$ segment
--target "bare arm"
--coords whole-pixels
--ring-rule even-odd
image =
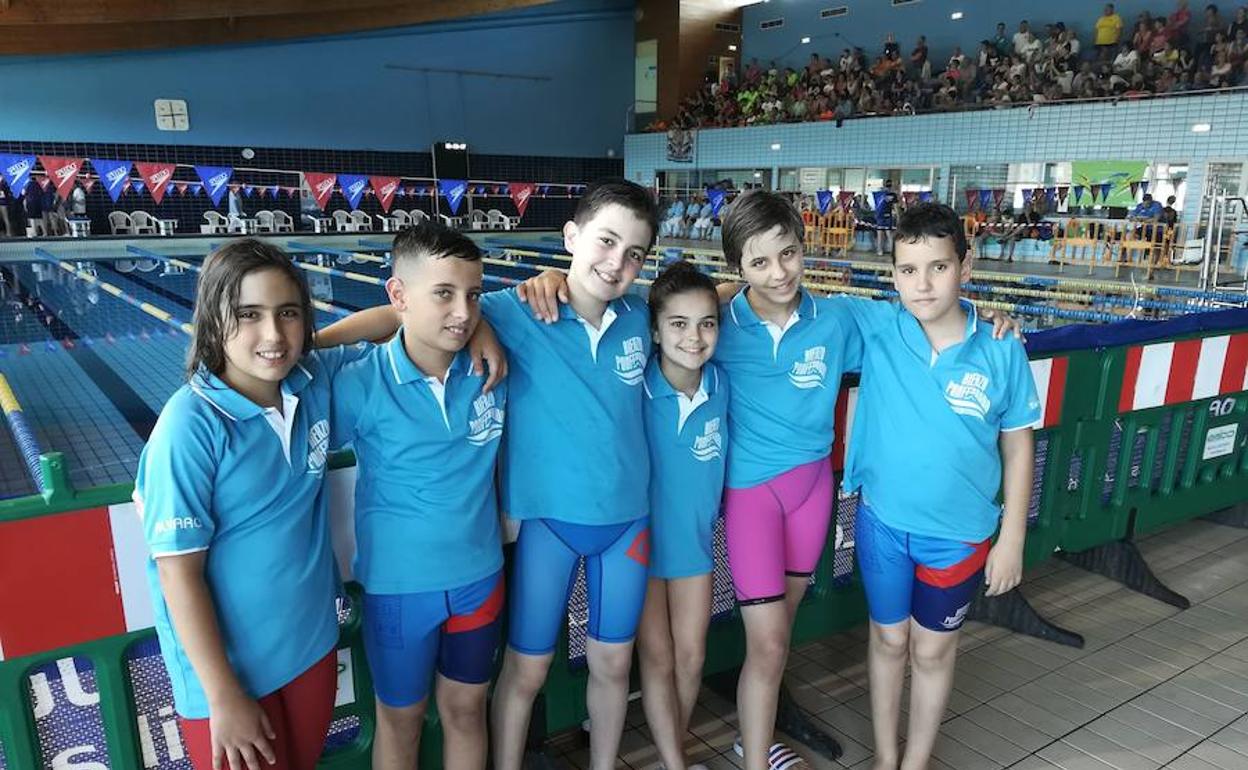
[[[390,304],[370,308],[356,312],[317,331],[315,337],[315,347],[331,347],[363,341],[371,341],[378,342],[387,340],[396,332],[400,325],[400,319],[398,313]]]
[[[1017,586],[1021,580],[1023,547],[1026,533],[1026,522],[1033,482],[1034,446],[1032,429],[1026,428],[1001,433],[1000,444],[1003,460],[1003,483],[1004,513],[998,538],[989,555],[986,568],[987,596],[1001,595]]]
[[[214,768],[229,766],[235,770],[260,770],[260,756],[270,765],[276,762],[271,742],[275,735],[262,708],[244,690],[227,658],[210,590],[204,578],[204,566],[208,551],[199,551],[188,554],[158,557],[156,561],[160,585],[166,601],[173,626],[191,664],[204,689],[208,702]]]

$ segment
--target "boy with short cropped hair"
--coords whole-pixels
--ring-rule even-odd
[[[486,695],[497,649],[503,593],[502,557],[494,479],[507,398],[506,381],[484,393],[485,377],[473,373],[466,345],[479,324],[483,274],[480,250],[471,239],[439,224],[425,222],[399,233],[393,245],[393,274],[384,287],[402,326],[389,343],[370,347],[363,357],[340,370],[333,387],[333,433],[340,442],[353,444],[358,463],[355,503],[356,557],[353,573],[363,587],[363,636],[377,699],[377,728],[373,744],[373,768],[409,770],[416,766],[429,692],[436,671],[436,699],[445,740],[445,767],[467,770],[482,770],[486,763]]]
[[[971,276],[963,223],[947,205],[924,203],[906,210],[900,218],[894,254],[894,281],[901,303],[854,303],[855,318],[864,337],[862,375],[843,487],[861,493],[856,529],[856,548],[870,615],[869,671],[877,769],[926,768],[951,688],[959,628],[983,580],[989,596],[1003,594],[1019,584],[1033,465],[1032,429],[1041,412],[1025,350],[1016,338],[994,339],[972,303],[959,298],[960,285]],[[905,755],[900,757],[897,743],[901,692],[907,663],[911,665],[911,699]],[[994,500],[1004,487],[1004,511]]]

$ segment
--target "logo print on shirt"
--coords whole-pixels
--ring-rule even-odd
[[[307,474],[320,474],[324,472],[327,458],[329,434],[329,421],[322,419],[313,424],[309,430],[308,439]]]
[[[992,406],[986,392],[989,386],[989,380],[985,375],[975,372],[969,372],[964,374],[960,383],[952,381],[948,382],[945,388],[945,398],[955,413],[966,416],[977,418],[983,422]]]
[[[720,423],[720,418],[716,417],[709,420],[705,423],[703,433],[695,438],[691,450],[694,457],[701,462],[709,462],[721,457],[722,438],[719,431]]]
[[[482,446],[499,438],[502,434],[504,421],[504,411],[496,402],[495,394],[491,392],[480,396],[473,401],[473,415],[469,420],[467,441],[474,446]]]
[[[823,387],[824,381],[827,374],[827,366],[825,362],[826,348],[822,346],[815,346],[804,351],[803,360],[794,362],[789,378],[794,386],[801,389],[808,389]]]
[[[969,609],[970,604],[968,602],[956,610],[954,614],[945,618],[940,625],[947,629],[952,630],[960,626],[964,619]]]
[[[158,535],[165,534],[178,530],[198,529],[203,527],[202,521],[197,517],[189,516],[158,520],[154,525],[154,534]]]
[[[644,377],[644,370],[646,363],[643,338],[639,336],[634,336],[623,341],[623,355],[615,356],[615,374],[624,383],[631,386],[640,385]]]

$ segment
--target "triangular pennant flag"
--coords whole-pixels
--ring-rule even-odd
[[[981,211],[987,211],[992,207],[993,193],[992,189],[979,189],[979,207]]]
[[[130,182],[131,188],[136,194],[140,194],[146,189],[146,185],[142,180],[136,179],[132,179]]]
[[[465,180],[448,180],[438,180],[438,186],[440,194],[445,198],[453,216],[458,214],[468,186]]]
[[[39,161],[55,184],[57,192],[63,200],[67,200],[85,160],[84,158],[71,158],[52,156],[39,156]]]
[[[997,188],[992,190],[993,196],[993,204],[996,209],[1000,209],[1006,195],[1007,191],[1005,188]]]
[[[816,199],[819,212],[822,215],[826,215],[831,206],[834,196],[830,190],[818,190],[816,193]],[[720,199],[722,204],[723,191],[714,191],[719,193]]]
[[[507,185],[510,197],[516,207],[519,216],[523,217],[528,205],[534,191],[534,184],[530,183],[512,182]]]
[[[36,162],[36,157],[32,155],[6,154],[0,154],[0,174],[6,182],[14,196],[20,198],[24,192],[31,178],[31,174]]]
[[[1140,180],[1139,187],[1141,195],[1146,194],[1148,190],[1149,182],[1144,180]]]
[[[146,183],[156,203],[161,204],[167,187],[171,180],[176,167],[173,163],[150,163],[136,162],[134,165],[141,177]]]
[[[127,160],[97,159],[92,158],[90,162],[98,175],[111,199],[116,203],[125,188],[129,178],[132,162]]]
[[[337,174],[313,172],[303,172],[306,181],[315,201],[320,209],[324,211],[333,192]]]
[[[878,212],[880,209],[885,193],[886,192],[882,190],[878,190],[873,192],[873,197],[874,209]]]
[[[1056,203],[1057,192],[1055,187],[1050,186],[1043,189],[1047,202],[1050,206]]]
[[[1081,198],[1086,188],[1082,185],[1073,185],[1074,202],[1076,206],[1080,205]]]
[[[968,189],[964,192],[968,210],[974,210],[979,199],[979,191],[974,189]],[[878,206],[878,200],[877,202],[877,208]]]
[[[32,176],[32,178],[37,185],[43,190],[47,189],[50,183],[50,181],[47,176],[43,175],[39,175],[35,176]]]
[[[919,196],[919,200],[922,202],[930,202],[934,200],[934,195],[932,191],[928,190],[929,191],[920,191]]]
[[[249,184],[244,184],[242,187],[242,191],[245,196],[249,197],[253,196],[254,192],[254,186]]]
[[[337,179],[338,183],[341,187],[342,193],[346,199],[350,208],[355,209],[358,207],[368,183],[368,179],[366,175],[351,174],[339,174]]]
[[[398,185],[395,190],[395,195],[398,197],[406,197],[408,193],[407,192],[407,188],[401,185]]]
[[[1139,191],[1140,183],[1139,181],[1129,181],[1129,187],[1133,201],[1136,198]]]
[[[198,196],[202,194],[204,190],[204,186],[200,183],[192,183],[188,186],[190,191],[193,196]]]
[[[370,183],[377,199],[384,212],[388,213],[393,203],[394,198],[397,192],[401,189],[400,184],[401,178],[392,176],[370,176]]]
[[[1034,190],[1031,188],[1022,188],[1021,192],[1023,197],[1023,202],[1025,206],[1029,206],[1031,204],[1034,193]]]
[[[277,199],[282,188],[278,185],[274,185],[268,188],[271,196],[273,199]]]
[[[1100,185],[1101,196],[1102,202],[1107,202],[1113,188],[1113,182],[1105,182]]]
[[[202,189],[207,192],[214,206],[218,205],[225,194],[228,184],[233,172],[233,167],[196,166],[195,170],[203,184]]]
[[[1069,186],[1063,185],[1059,185],[1057,188],[1057,196],[1059,201],[1063,204],[1065,204],[1068,194],[1069,190]]]
[[[844,210],[848,210],[852,202],[854,195],[852,191],[844,190],[837,194],[838,205]]]
[[[174,186],[176,193],[180,195],[185,195],[188,187],[188,183],[184,182],[175,182]]]
[[[82,179],[82,185],[85,192],[89,192],[93,189],[95,185],[98,180],[93,177],[86,177]]]

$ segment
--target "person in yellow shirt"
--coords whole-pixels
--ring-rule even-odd
[[[1116,12],[1114,5],[1110,3],[1105,6],[1103,14],[1095,22],[1094,42],[1098,53],[1098,60],[1105,61],[1112,57],[1114,51],[1118,45],[1123,27],[1123,20]]]

